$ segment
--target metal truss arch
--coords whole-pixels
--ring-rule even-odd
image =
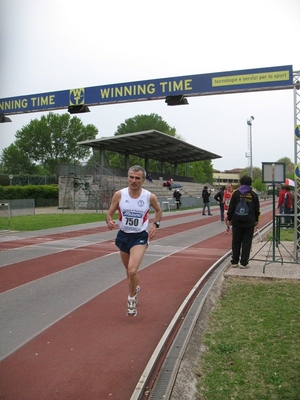
[[[294,212],[295,218],[294,222],[295,232],[294,240],[295,246],[295,253],[294,257],[299,260],[300,240],[300,196],[298,192],[298,188],[300,188],[300,71],[293,71],[293,79],[294,89],[293,87],[294,95],[294,141],[295,139],[294,148],[294,175],[295,185],[294,208]]]

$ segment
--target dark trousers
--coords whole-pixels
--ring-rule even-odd
[[[246,266],[248,262],[250,255],[251,248],[254,231],[254,227],[248,228],[233,226],[232,229],[232,257],[231,264],[238,264],[239,260],[241,265]]]
[[[224,204],[222,204],[224,203],[220,204],[220,213],[221,221],[224,221]]]
[[[202,213],[203,215],[205,212],[206,207],[208,211],[208,214],[211,214],[210,209],[210,203],[208,202],[206,203],[204,203]]]
[[[291,208],[289,208],[285,206],[284,207],[284,214],[287,215],[291,214]],[[291,222],[291,217],[287,216],[286,218],[285,216],[285,222],[286,224],[290,224]]]

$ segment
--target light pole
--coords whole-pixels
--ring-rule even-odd
[[[253,170],[252,153],[252,122],[254,119],[254,118],[252,115],[247,121],[247,125],[249,126],[250,130],[250,176],[252,180],[253,178]]]

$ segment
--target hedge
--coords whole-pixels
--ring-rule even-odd
[[[25,186],[0,186],[0,199],[35,199],[38,204],[43,203],[45,199],[49,199],[51,203],[58,203],[58,195],[59,197],[58,189],[58,185],[29,185]]]

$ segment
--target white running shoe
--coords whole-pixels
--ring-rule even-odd
[[[135,290],[135,292],[134,296],[136,301],[136,306],[138,302],[138,295],[140,291],[140,286],[138,285]]]
[[[130,298],[132,299],[128,299],[127,305],[128,303],[127,312],[127,316],[131,317],[135,317],[137,314],[136,303],[136,299],[134,298]]]

